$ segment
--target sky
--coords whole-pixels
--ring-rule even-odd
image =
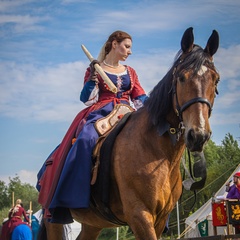
[[[229,132],[238,142],[240,135],[240,112],[239,108],[240,96],[240,1],[236,0],[160,0],[124,0],[118,1],[73,0],[0,0],[0,180],[8,182],[10,178],[19,176],[21,181],[35,185],[37,180],[37,173],[52,150],[60,143],[76,114],[86,107],[79,101],[79,95],[83,85],[83,78],[89,61],[81,49],[82,43],[96,59],[102,46],[113,31],[120,30],[128,32],[133,38],[132,54],[125,63],[133,67],[137,71],[141,84],[148,94],[168,71],[172,64],[175,56],[180,48],[180,41],[185,30],[189,27],[193,27],[195,43],[204,48],[213,30],[217,30],[220,36],[220,46],[214,57],[214,62],[221,78],[218,88],[219,94],[216,98],[210,121],[213,133],[211,138],[217,145],[221,145],[224,138]]]

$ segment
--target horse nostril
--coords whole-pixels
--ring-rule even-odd
[[[191,129],[188,131],[187,138],[188,142],[193,142],[195,137],[194,131],[195,130]]]
[[[190,129],[187,134],[187,147],[188,147],[190,151],[201,151],[203,147],[204,143],[208,141],[211,135],[211,132],[207,132],[203,133],[204,132],[195,131],[194,129]]]

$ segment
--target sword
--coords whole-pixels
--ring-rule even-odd
[[[116,87],[106,74],[103,70],[99,64],[95,64],[94,67],[95,69],[100,75],[109,88],[113,93],[117,93],[117,89]],[[82,46],[81,44],[81,47],[83,51],[90,61],[91,63],[94,59],[90,53],[83,44]]]

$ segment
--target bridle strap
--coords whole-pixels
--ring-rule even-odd
[[[209,118],[211,115],[212,110],[212,106],[211,104],[208,100],[208,99],[200,97],[198,97],[191,99],[185,103],[180,107],[179,105],[177,93],[175,84],[173,84],[173,97],[175,94],[176,102],[176,111],[178,116],[180,120],[181,123],[182,119],[182,113],[189,107],[193,104],[198,103],[202,103],[207,104],[207,105],[209,108]]]
[[[209,117],[210,117],[212,110],[212,106],[210,102],[205,98],[199,97],[195,97],[197,98],[194,98],[190,100],[184,104],[182,104],[184,105],[180,107],[179,105],[178,107],[179,115],[183,115],[182,114],[184,111],[185,110],[190,106],[193,104],[198,103],[204,103],[208,105],[209,109]]]

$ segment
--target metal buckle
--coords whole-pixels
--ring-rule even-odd
[[[170,128],[170,133],[172,134],[176,134],[176,129],[174,128]]]

